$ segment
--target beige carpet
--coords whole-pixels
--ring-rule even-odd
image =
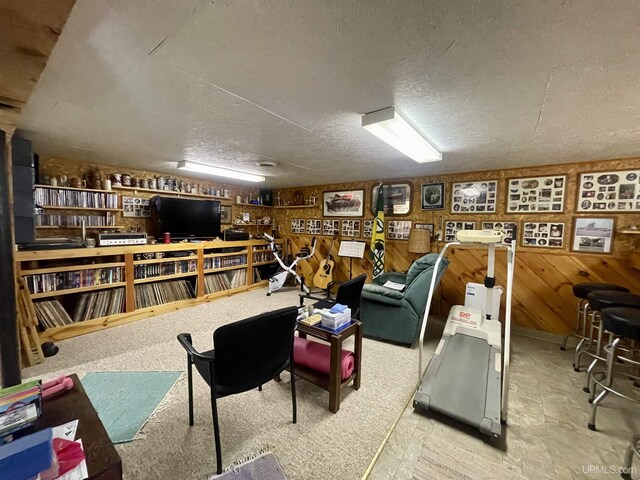
[[[416,350],[364,339],[362,385],[358,392],[347,386],[343,391],[341,409],[336,415],[328,411],[328,393],[302,380],[298,381],[298,424],[292,425],[289,376],[284,373],[281,385],[271,381],[260,393],[256,390],[219,400],[223,462],[225,466],[239,459],[263,450],[273,450],[289,479],[360,479],[385,437],[403,410],[416,382],[418,354]],[[280,291],[266,298],[264,288],[215,301],[211,303],[91,334],[59,342],[60,352],[43,364],[23,371],[23,377],[49,378],[61,374],[116,370],[185,370],[186,356],[176,339],[178,333],[191,332],[197,348],[202,350],[211,348],[213,330],[218,326],[269,310],[297,303],[297,291]],[[187,427],[187,382],[181,382],[169,393],[173,400],[144,427],[146,438],[117,447],[123,460],[125,475],[127,479],[203,479],[216,470],[208,387],[198,376],[194,384],[195,408],[195,426]],[[350,340],[345,347],[353,347]]]

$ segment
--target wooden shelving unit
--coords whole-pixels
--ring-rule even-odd
[[[32,299],[37,299],[56,296],[63,295],[73,294],[109,288],[121,287],[126,286],[126,282],[115,282],[111,283],[108,283],[90,286],[73,288],[56,290],[52,291],[39,293],[31,294],[30,295]]]
[[[65,308],[72,309],[75,298],[68,295],[114,288],[124,288],[124,312],[47,329],[39,333],[40,341],[64,339],[143,319],[152,316],[193,306],[217,298],[244,291],[254,287],[263,286],[267,282],[253,282],[253,264],[252,259],[254,246],[262,247],[264,243],[258,240],[249,240],[236,242],[214,241],[194,243],[160,244],[155,245],[87,248],[61,250],[21,251],[15,253],[16,273],[19,277],[35,274],[44,274],[70,272],[94,269],[119,267],[124,269],[124,281],[34,294],[30,295],[31,299],[37,301],[41,299],[65,299]],[[195,292],[195,298],[142,308],[136,308],[135,289],[137,285],[180,279],[191,279]],[[196,261],[196,271],[134,279],[134,267],[138,265],[177,262],[182,261]],[[205,274],[209,275],[234,270],[246,270],[246,284],[217,292],[205,293],[204,282]],[[243,254],[246,258],[245,264],[207,269],[204,269],[204,258],[234,257]],[[134,256],[145,253],[150,254],[163,253],[163,258],[135,260]],[[181,257],[167,257],[171,252],[190,251],[196,255]],[[227,252],[218,251],[232,247],[242,247],[241,251]],[[87,261],[103,262],[87,264]],[[60,262],[59,267],[50,264]]]
[[[74,210],[93,211],[116,212],[121,212],[121,208],[113,208],[91,207],[81,207],[61,206],[57,206],[45,205],[38,208],[53,210]]]
[[[133,192],[155,193],[159,195],[165,195],[181,197],[185,197],[200,198],[218,200],[225,200],[230,201],[232,197],[224,197],[200,194],[182,192],[178,192],[170,190],[151,189],[147,188],[134,187],[120,186],[118,187],[114,186],[113,190]]]
[[[233,205],[238,206],[246,207],[265,208],[269,208],[267,209],[273,208],[273,207],[266,205],[254,204],[248,203],[244,203],[234,202]]]
[[[36,229],[73,229],[77,230],[83,228],[80,226],[68,226],[46,225],[36,225]],[[85,226],[85,230],[100,230],[104,229],[115,230],[120,230],[126,228],[123,226]]]
[[[111,190],[104,190],[85,188],[80,188],[64,186],[57,186],[37,184],[33,188],[39,188],[54,189],[61,190],[82,191],[98,193],[116,193]]]
[[[315,208],[319,206],[319,204],[314,204],[316,205],[297,205],[279,206],[275,206],[271,208],[278,209],[294,209],[311,208]]]
[[[198,271],[194,271],[190,272],[186,272],[174,274],[166,275],[161,275],[150,277],[138,279],[134,279],[134,284],[137,284],[153,282],[168,280],[185,277],[190,276],[198,275]]]

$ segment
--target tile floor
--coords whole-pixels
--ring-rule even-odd
[[[591,408],[587,401],[588,395],[581,390],[585,375],[572,370],[572,351],[561,351],[557,344],[515,335],[512,342],[512,357],[508,424],[502,438],[495,444],[485,438],[474,429],[433,413],[421,414],[414,411],[410,402],[367,478],[371,480],[434,479],[446,478],[493,479],[521,478],[534,479],[568,479],[621,478],[617,473],[600,473],[596,469],[615,469],[622,465],[624,453],[633,435],[640,432],[640,406],[609,395],[598,409],[596,424],[598,431],[591,431],[586,427]],[[631,478],[640,478],[640,462],[635,462],[636,469]],[[428,348],[433,349],[437,341],[435,337],[428,341]]]

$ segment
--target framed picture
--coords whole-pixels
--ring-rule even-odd
[[[475,229],[475,221],[454,220],[456,221],[450,220],[445,222],[445,228],[444,237],[446,242],[456,241],[456,233],[461,230],[471,230]]]
[[[525,222],[523,226],[522,245],[532,247],[557,248],[563,248],[564,244],[565,224],[552,222]]]
[[[504,244],[511,244],[515,240],[517,241],[516,235],[517,229],[517,222],[492,221],[490,222],[482,222],[482,230],[498,230],[503,231],[505,235],[502,242]]]
[[[390,220],[387,224],[386,231],[387,239],[404,240],[408,240],[411,228],[412,221],[400,221]]]
[[[323,235],[328,235],[332,236],[337,233],[339,233],[339,220],[323,220],[322,236]]]
[[[421,189],[421,210],[443,210],[445,207],[445,182],[435,182],[437,183],[422,184]]]
[[[421,229],[428,230],[430,231],[432,236],[433,236],[434,226],[434,224],[426,223],[415,223],[413,227],[413,228],[417,229]]]
[[[306,233],[308,234],[317,235],[321,234],[321,220],[319,219],[307,219],[306,222]]]
[[[408,215],[411,211],[411,185],[407,183],[391,184],[383,184],[384,214],[387,215],[397,215],[401,216]],[[375,216],[378,193],[378,185],[375,185],[372,189],[372,194],[371,211]]]
[[[305,232],[305,220],[303,219],[291,219],[291,233],[304,234]]]
[[[123,217],[129,217],[148,218],[151,216],[149,203],[149,199],[142,198],[138,197],[129,197],[123,196],[122,199]]]
[[[640,211],[640,170],[625,170],[627,171],[595,172],[580,175],[578,186],[577,212],[603,213],[608,212],[623,212]]]
[[[559,175],[555,176],[535,177],[508,179],[508,192],[506,210],[507,213],[535,213],[544,212],[559,213],[564,212],[565,193],[566,189],[567,179],[567,175]]]
[[[342,227],[341,231],[342,233],[342,237],[360,237],[361,224],[361,220],[342,220]]]
[[[466,182],[453,184],[452,189],[452,202],[451,213],[470,213],[474,214],[483,213],[493,213],[496,211],[497,191],[497,180],[486,180],[488,181]]]
[[[615,229],[615,222],[614,218],[580,218],[576,217],[574,222],[572,250],[577,252],[600,253],[611,253],[612,249],[613,237]]]
[[[372,233],[374,220],[364,220],[363,223],[363,230],[362,237],[366,238],[370,238],[372,237]]]
[[[221,224],[228,224],[232,223],[232,207],[229,205],[220,205]]]
[[[353,190],[349,191],[332,191],[323,193],[323,216],[329,216],[363,217],[364,212],[364,190]]]

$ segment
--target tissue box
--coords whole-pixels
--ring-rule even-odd
[[[328,309],[324,309],[319,312],[321,316],[321,325],[328,328],[332,329],[336,329],[342,326],[347,323],[351,320],[351,312],[350,308],[346,308],[342,313],[330,313]]]

